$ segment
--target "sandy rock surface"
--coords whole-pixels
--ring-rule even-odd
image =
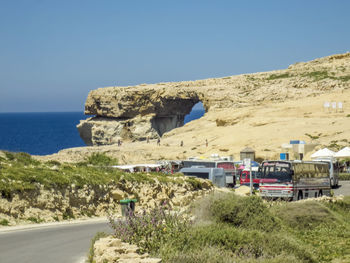
[[[138,246],[122,242],[121,240],[113,237],[112,235],[108,237],[102,238],[96,241],[94,245],[94,262],[99,263],[109,262],[118,263],[159,263],[163,260],[156,258],[150,258],[148,254],[138,254]]]
[[[265,159],[277,158],[282,144],[294,139],[303,140],[316,146],[315,150],[322,147],[339,148],[350,145],[350,53],[346,53],[322,58],[307,62],[293,64],[284,70],[234,76],[217,79],[151,84],[144,84],[132,87],[115,87],[103,88],[91,91],[86,102],[86,114],[96,114],[96,118],[84,121],[79,126],[91,127],[79,130],[92,147],[82,147],[63,150],[56,154],[39,158],[46,160],[51,159],[70,162],[80,161],[93,152],[104,152],[118,159],[120,163],[149,163],[164,159],[183,159],[195,156],[207,157],[214,153],[224,156],[231,155],[237,160],[241,149],[248,146],[256,150],[256,156]],[[181,119],[197,101],[202,101],[206,110],[205,116],[182,126]],[[325,110],[323,106],[325,102],[343,102],[343,110]],[[156,138],[161,135],[161,145],[157,146]],[[116,142],[120,139],[124,142],[120,147]],[[146,137],[150,137],[150,143],[146,142]],[[207,138],[209,147],[204,144]],[[179,145],[183,140],[183,146]],[[306,155],[307,159],[311,152]]]

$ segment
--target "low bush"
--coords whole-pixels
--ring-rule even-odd
[[[1,219],[0,221],[0,225],[4,226],[8,226],[10,222],[6,219]]]
[[[117,165],[118,163],[117,159],[110,157],[107,155],[103,153],[93,153],[93,154],[87,157],[85,163],[90,165],[103,166]]]
[[[292,238],[276,233],[269,233],[253,230],[247,230],[240,228],[236,228],[231,225],[222,223],[220,224],[214,224],[203,226],[192,227],[175,241],[171,243],[172,247],[178,252],[182,251],[185,254],[189,254],[207,247],[218,247],[224,250],[229,254],[233,254],[237,257],[242,258],[250,258],[254,259],[259,258],[272,258],[284,254],[292,255],[297,258],[309,262],[315,262],[314,257],[307,251],[308,250]],[[166,260],[170,259],[172,256],[177,254],[172,251],[170,255],[169,254],[170,249],[167,248],[161,251],[162,257]]]
[[[277,217],[278,217],[289,227],[296,229],[305,230],[314,228],[322,224],[330,224],[334,225],[336,223],[336,219],[333,214],[323,203],[315,201],[306,201],[308,202],[288,203],[276,206],[273,208]]]
[[[284,73],[282,74],[272,74],[266,79],[268,80],[272,80],[279,79],[288,78],[292,76],[293,75],[291,75],[288,73]]]
[[[171,208],[164,203],[162,206],[154,208],[150,213],[135,214],[131,212],[126,217],[126,221],[116,220],[111,216],[109,216],[109,223],[113,230],[115,235],[124,242],[132,243],[137,245],[141,248],[140,252],[146,252],[155,255],[159,250],[162,245],[171,239],[175,239],[188,229],[189,222],[184,219],[182,221],[176,213],[171,213]]]
[[[345,181],[349,181],[350,179],[350,173],[340,173],[339,176],[339,180]]]
[[[34,217],[30,217],[28,218],[27,219],[27,220],[32,222],[35,223],[40,223],[44,221],[45,220],[43,220],[39,218]]]
[[[200,190],[204,187],[202,187],[202,183],[198,180],[197,180],[194,178],[188,177],[190,178],[186,178],[185,181],[190,184],[191,184],[191,185],[194,191],[195,190]]]
[[[15,161],[19,164],[24,165],[38,165],[40,162],[32,158],[30,154],[22,152],[14,153],[16,152],[10,152],[4,151],[5,156],[7,160],[11,161]]]
[[[267,262],[330,262],[335,259],[346,259],[350,252],[350,196],[335,202],[320,202],[312,201],[288,203],[270,203],[268,207],[259,197],[239,197],[229,193],[209,195],[194,205],[192,211],[196,218],[194,222],[185,221],[171,213],[158,208],[149,214],[133,215],[124,221],[111,221],[116,235],[124,241],[136,244],[142,247],[141,251],[150,253],[154,256],[162,258],[163,262],[201,263],[222,262]]]
[[[279,229],[279,223],[276,218],[272,216],[265,204],[263,203],[261,198],[256,196],[246,197],[240,197],[232,193],[233,194],[224,194],[220,199],[213,200],[212,204],[210,208],[212,215],[216,218],[218,222],[224,222],[229,223],[235,226],[250,229],[256,229],[264,231],[271,231]]]

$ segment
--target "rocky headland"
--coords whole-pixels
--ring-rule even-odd
[[[78,129],[81,136],[89,147],[65,149],[56,154],[40,158],[67,161],[79,161],[87,154],[93,152],[105,152],[119,159],[120,163],[152,162],[163,159],[180,159],[196,156],[208,156],[213,153],[224,155],[233,155],[237,159],[241,149],[247,146],[254,148],[257,156],[264,158],[276,158],[281,149],[281,144],[297,139],[313,143],[321,147],[327,146],[334,149],[349,145],[347,139],[350,135],[350,52],[321,58],[308,62],[302,62],[290,65],[287,69],[204,80],[148,84],[142,84],[131,87],[114,87],[100,88],[89,93],[85,105],[85,114],[95,116],[79,122]],[[202,118],[183,125],[184,117],[197,102],[202,102],[206,112]],[[342,111],[326,110],[322,106],[327,102],[343,102]],[[161,146],[156,147],[156,138],[161,138]],[[122,145],[118,147],[118,140],[123,141]],[[206,139],[210,142],[207,148],[205,144]],[[151,143],[145,142],[148,137]],[[183,146],[179,145],[183,140]]]

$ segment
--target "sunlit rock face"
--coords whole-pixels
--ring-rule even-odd
[[[206,112],[205,117],[208,122],[215,122],[216,127],[234,127],[250,118],[255,118],[249,113],[244,113],[241,117],[236,114],[246,107],[252,107],[265,109],[287,101],[297,101],[304,98],[312,98],[335,92],[345,92],[350,89],[350,53],[344,53],[321,58],[308,62],[302,62],[291,65],[286,69],[266,72],[200,80],[151,84],[143,84],[131,87],[110,87],[94,90],[89,93],[85,106],[85,114],[96,116],[83,121],[78,126],[79,133],[87,145],[98,145],[113,144],[120,140],[142,140],[156,138],[162,136],[172,130],[183,125],[184,116],[190,112],[192,108],[197,102],[201,101]],[[203,128],[193,123],[192,131],[198,134]],[[217,128],[216,133],[219,138],[223,130]],[[257,136],[257,145],[260,145],[261,138]],[[264,127],[271,122],[264,120]],[[259,124],[263,121],[252,121]],[[287,111],[294,108],[290,107]],[[306,110],[303,114],[307,114]]]
[[[86,120],[82,120],[77,127],[81,137],[87,145],[105,145],[118,143],[118,140],[142,140],[158,138],[167,132],[173,129],[184,125],[184,119],[185,115],[189,114],[193,106],[200,100],[198,94],[190,89],[186,90],[176,89],[176,90],[166,87],[150,86],[152,87],[132,87],[128,88],[122,87],[113,87],[97,89],[90,92],[86,101],[85,108],[85,114],[96,116]]]

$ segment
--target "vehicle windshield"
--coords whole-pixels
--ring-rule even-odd
[[[290,164],[289,163],[277,162],[267,162],[262,164],[262,178],[268,180],[272,180],[275,182],[291,182],[292,180],[292,172],[290,168]]]

